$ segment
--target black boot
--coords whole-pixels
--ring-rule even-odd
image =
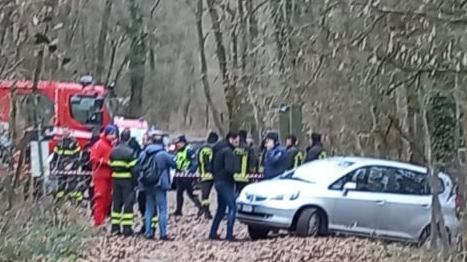
[[[199,208],[197,215],[198,218],[202,216],[202,215],[206,213],[206,211],[205,207],[200,207],[202,208]]]
[[[110,233],[113,234],[120,235],[121,231],[120,233],[120,225],[118,224],[113,224],[111,225],[111,229]]]
[[[213,218],[209,209],[209,206],[204,207],[206,208],[204,215],[205,219],[209,220]]]
[[[123,227],[123,236],[128,237],[133,235],[133,231],[131,227],[132,226],[126,225],[124,226]]]

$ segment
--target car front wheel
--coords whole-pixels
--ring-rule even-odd
[[[322,225],[322,216],[321,216],[319,211],[315,208],[308,208],[306,209],[305,209],[301,212],[297,221],[296,230],[296,234],[301,237],[314,237],[319,235],[320,229]]]
[[[248,233],[252,241],[257,240],[268,238],[267,237],[267,236],[270,230],[269,228],[255,226],[249,225],[248,228]]]

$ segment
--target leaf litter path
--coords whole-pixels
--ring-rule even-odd
[[[171,215],[169,221],[169,232],[176,240],[169,242],[164,242],[157,240],[149,240],[139,237],[126,238],[115,236],[101,236],[91,240],[86,244],[81,261],[100,262],[127,261],[132,262],[201,262],[205,261],[270,262],[292,262],[296,261],[331,262],[419,261],[419,257],[399,257],[394,261],[396,254],[391,254],[386,247],[371,240],[347,237],[299,238],[285,235],[275,238],[253,242],[248,240],[246,227],[240,223],[236,224],[235,233],[240,242],[233,243],[213,241],[207,241],[207,235],[212,221],[195,218],[196,210],[194,206],[186,201],[184,213],[187,214],[176,221]],[[169,205],[172,212],[175,202],[174,194],[172,191],[169,195]],[[222,235],[225,235],[225,220],[221,225]],[[214,211],[214,205],[210,208]],[[139,228],[140,224],[135,226]]]

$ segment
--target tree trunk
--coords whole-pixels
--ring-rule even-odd
[[[228,112],[229,122],[229,129],[237,129],[240,127],[240,123],[239,119],[241,116],[237,112],[238,107],[237,104],[237,97],[236,82],[231,81],[231,77],[229,73],[227,68],[226,51],[223,41],[223,34],[221,30],[219,14],[214,6],[216,0],[206,0],[211,18],[212,27],[214,32],[216,47],[216,53],[223,81],[224,93]]]
[[[146,40],[146,36],[143,30],[144,27],[141,9],[140,5],[137,0],[129,0],[129,7],[131,18],[131,23],[129,35],[132,40],[130,48],[129,58],[130,78],[130,103],[127,109],[127,115],[130,117],[139,117],[142,113],[142,91],[144,86],[146,57],[147,51]]]
[[[208,70],[205,51],[205,39],[204,35],[202,22],[203,12],[203,0],[198,0],[197,4],[196,15],[196,20],[198,40],[199,55],[200,59],[201,69],[201,76],[203,87],[204,94],[207,102],[206,109],[206,116],[208,115],[209,107],[211,108],[211,113],[216,127],[222,135],[226,134],[219,116],[219,113],[212,100],[210,89],[210,86],[208,78]],[[206,125],[208,125],[208,120],[206,120]]]
[[[99,34],[97,48],[97,54],[95,64],[95,77],[97,82],[101,82],[103,80],[105,52],[108,28],[112,6],[113,0],[105,0],[105,6],[104,11],[102,16],[100,32]]]
[[[395,94],[396,98],[395,100],[396,106],[396,114],[399,121],[400,127],[402,132],[406,134],[410,134],[409,113],[408,103],[407,90],[406,86],[401,86],[395,90]],[[402,146],[400,153],[400,159],[406,161],[410,161],[412,158],[412,150],[410,142],[402,138],[400,138]]]

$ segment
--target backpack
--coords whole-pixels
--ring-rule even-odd
[[[156,158],[155,156],[161,151],[155,151],[150,154],[146,154],[141,164],[141,168],[140,181],[144,186],[152,186],[157,184],[158,183],[162,173],[160,169],[158,168]]]

